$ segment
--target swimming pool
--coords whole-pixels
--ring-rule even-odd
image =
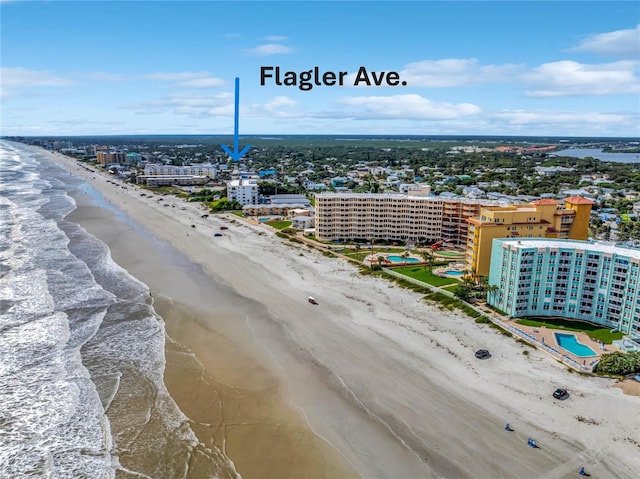
[[[597,353],[595,352],[589,347],[579,342],[574,334],[570,334],[554,333],[557,342],[560,347],[579,357],[586,357],[597,356]]]
[[[413,258],[409,257],[407,258],[403,258],[400,256],[395,255],[391,255],[386,257],[389,261],[395,262],[414,263],[420,262],[417,258]]]
[[[451,276],[461,276],[463,275],[463,271],[450,270],[446,270],[445,273],[446,275]]]

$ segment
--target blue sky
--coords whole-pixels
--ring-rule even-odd
[[[640,1],[445,2],[419,1],[340,2],[158,1],[0,1],[1,135],[212,134],[233,134],[234,78],[240,77],[240,134],[343,134],[640,136]],[[321,73],[348,71],[343,86],[316,86],[305,92],[294,86],[277,86],[271,78],[260,86],[260,69],[266,65],[298,73],[319,67]],[[353,86],[355,74],[361,66],[369,72],[396,72],[407,86]]]

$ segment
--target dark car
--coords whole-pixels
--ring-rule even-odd
[[[489,351],[484,349],[479,349],[481,350],[477,350],[475,353],[476,358],[481,359],[487,359],[491,357],[491,355]]]
[[[554,391],[553,396],[556,399],[561,400],[565,400],[569,398],[569,394],[566,389],[559,388]]]

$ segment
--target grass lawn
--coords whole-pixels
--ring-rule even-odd
[[[619,332],[611,333],[609,328],[585,322],[564,320],[557,318],[547,318],[544,320],[521,319],[516,322],[528,326],[536,327],[545,326],[551,329],[558,329],[568,331],[584,332],[591,337],[609,344],[614,340],[622,339],[623,333]]]
[[[424,266],[420,266],[416,267],[393,268],[393,271],[410,277],[437,287],[458,283],[457,279],[445,278],[432,274],[427,268],[426,272]]]
[[[434,252],[435,255],[439,255],[447,257],[462,257],[462,258],[466,255],[462,252],[448,251],[438,251]]]
[[[277,229],[283,229],[287,228],[291,225],[291,221],[267,221],[266,224]]]

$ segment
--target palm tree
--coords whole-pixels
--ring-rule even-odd
[[[409,252],[408,251],[404,251],[401,255],[402,261],[403,259],[403,264],[404,264],[406,260],[409,256]]]
[[[489,297],[490,296],[494,293],[499,290],[499,286],[495,285],[492,285],[487,283],[486,289],[487,297],[487,301]]]
[[[424,262],[425,273],[427,270],[427,266],[429,266],[429,271],[431,272],[433,265],[433,257],[432,253],[426,250],[422,250],[424,251],[419,251],[419,253],[422,258]]]

